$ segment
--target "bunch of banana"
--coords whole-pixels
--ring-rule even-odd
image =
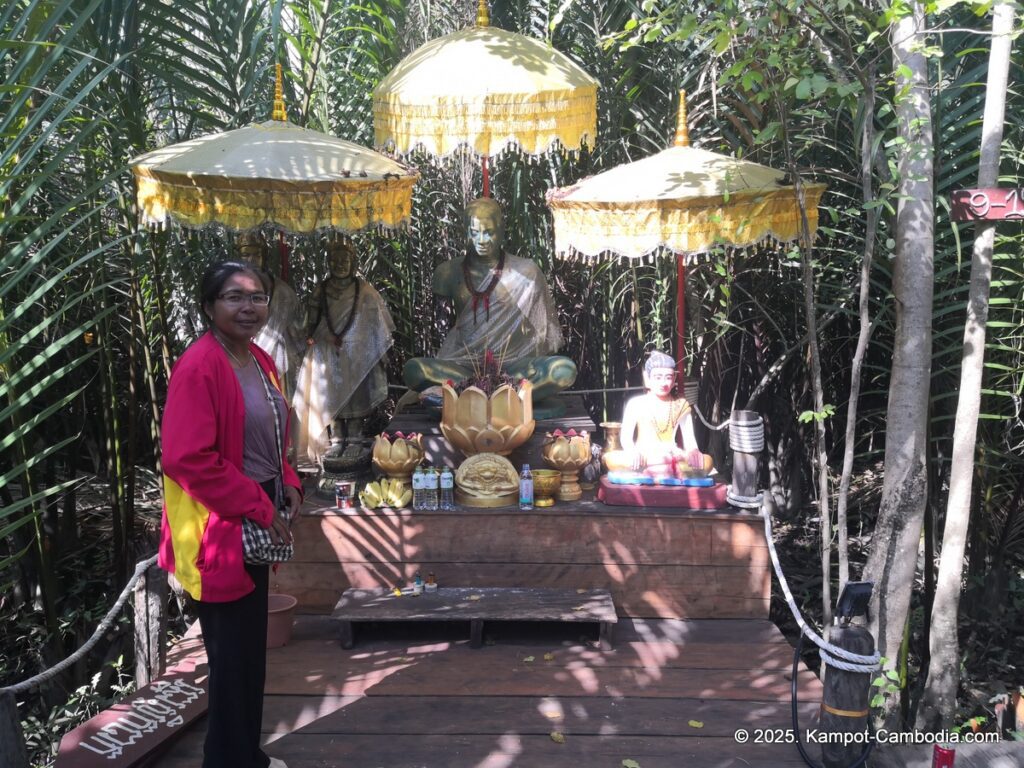
[[[368,483],[359,494],[360,500],[363,506],[369,508],[375,508],[384,506],[396,508],[402,508],[408,505],[412,499],[412,490],[406,487],[402,480],[389,478],[382,478],[381,480]]]

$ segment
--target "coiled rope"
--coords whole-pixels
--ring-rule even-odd
[[[764,519],[766,539],[774,569],[788,606],[802,633],[818,646],[822,661],[829,666],[851,672],[870,673],[880,669],[880,654],[876,652],[869,656],[853,653],[828,642],[806,623],[796,604],[780,564],[773,538],[770,515],[763,505],[763,492],[751,497],[736,495],[730,485],[726,499],[731,505],[743,508],[757,508]],[[715,431],[730,427],[730,447],[733,451],[750,454],[760,453],[764,448],[764,422],[761,416],[755,414],[754,418],[741,421],[735,413],[729,421],[717,426],[708,423],[695,405],[693,409],[705,426]]]
[[[726,428],[730,428],[729,439],[730,448],[734,451],[749,454],[757,454],[764,450],[764,422],[761,416],[748,411],[735,411],[731,419],[717,426],[710,425],[695,405],[693,409],[702,423],[711,430],[718,431]],[[730,505],[746,509],[760,509],[763,499],[763,492],[752,496],[746,496],[736,493],[733,485],[729,485],[727,492],[727,500]],[[751,419],[742,419],[738,414],[753,415]]]
[[[796,604],[781,567],[773,539],[771,517],[767,510],[762,508],[760,513],[764,519],[766,539],[773,567],[788,606],[802,633],[818,646],[821,659],[827,665],[850,672],[863,673],[871,673],[880,669],[880,655],[877,651],[870,655],[857,654],[834,645],[825,640],[812,628],[806,623]]]

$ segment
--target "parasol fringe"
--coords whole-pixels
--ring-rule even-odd
[[[623,267],[634,261],[638,261],[642,264],[653,264],[661,257],[672,256],[676,253],[670,243],[660,241],[657,245],[639,254],[623,252],[613,248],[609,248],[594,252],[578,249],[572,242],[566,246],[556,246],[554,256],[561,260],[575,262],[613,261]],[[767,243],[786,245],[796,242],[799,238],[787,237],[782,239],[769,231],[762,237],[741,243],[715,243],[696,251],[685,251],[681,253],[685,264],[689,266],[696,266],[711,260],[717,252],[733,260],[740,251],[747,253]]]
[[[422,141],[417,141],[405,149],[399,149],[394,139],[390,137],[381,142],[375,143],[374,148],[382,152],[386,152],[395,159],[411,162],[411,156],[421,153],[446,163],[461,158],[465,152],[479,162],[485,155],[490,159],[498,159],[511,152],[517,152],[537,163],[542,156],[559,155],[569,160],[576,161],[581,153],[590,151],[590,134],[585,133],[578,147],[568,147],[556,136],[546,146],[538,151],[529,151],[514,135],[491,143],[494,148],[487,152],[478,151],[469,141],[462,141],[443,152],[437,152],[435,147]]]

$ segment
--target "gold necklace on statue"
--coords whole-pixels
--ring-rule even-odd
[[[679,406],[679,402],[673,399],[668,402],[667,415],[666,421],[662,424],[659,420],[657,410],[652,410],[652,419],[657,432],[659,436],[673,429],[681,415],[682,410]],[[662,402],[657,398],[655,398],[656,402]]]

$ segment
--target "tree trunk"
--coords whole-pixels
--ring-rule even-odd
[[[926,683],[917,718],[917,728],[931,730],[950,727],[956,710],[960,660],[957,631],[965,548],[969,524],[990,290],[995,222],[980,222],[977,227],[973,250],[958,403],[955,422],[949,491],[935,597],[931,615],[930,658]],[[981,189],[998,185],[1000,152],[1002,140],[1014,13],[1014,5],[1002,1],[994,7],[993,30],[983,123],[978,183]]]
[[[876,205],[868,209],[865,238],[861,266],[859,293],[859,332],[852,363],[844,445],[844,455],[837,500],[836,512],[839,576],[839,595],[849,579],[848,530],[847,514],[849,491],[852,477],[856,443],[856,423],[863,365],[873,328],[870,316],[870,278],[880,207]],[[862,106],[864,111],[861,148],[861,179],[864,203],[874,202],[873,173],[875,150],[874,110],[875,106],[874,73],[873,66],[866,79],[867,85]]]
[[[782,138],[789,171],[792,176],[800,213],[801,227],[800,248],[803,295],[809,354],[811,367],[811,382],[815,416],[812,421],[815,435],[815,454],[818,478],[818,503],[821,527],[820,536],[821,545],[820,558],[822,577],[822,626],[831,625],[832,612],[831,583],[831,550],[832,538],[828,460],[826,443],[824,394],[820,353],[813,267],[813,247],[807,212],[806,198],[803,183],[791,152],[788,131],[788,115],[780,100],[778,104],[782,128]]]
[[[921,51],[925,14],[921,0],[911,0],[908,15],[892,24],[891,39],[894,57],[897,129],[901,142],[898,159],[899,173],[893,289],[897,318],[887,414],[883,488],[880,509],[863,578],[875,583],[871,607],[871,628],[881,655],[887,658],[887,668],[894,668],[903,637],[918,556],[927,486],[925,458],[932,337],[934,214],[933,145],[927,60]],[[882,714],[888,725],[896,726],[900,712],[892,705]]]

